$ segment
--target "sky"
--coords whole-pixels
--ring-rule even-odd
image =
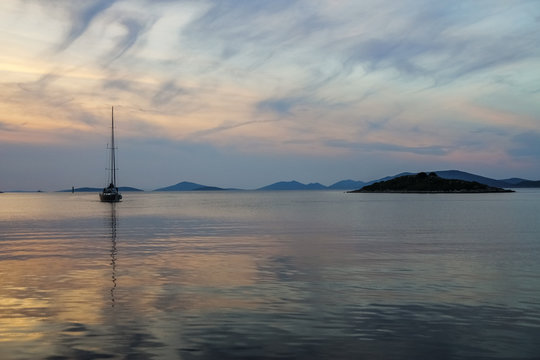
[[[449,1],[415,0],[55,0],[3,0],[0,9],[0,190],[53,190],[105,185],[111,112],[114,105],[118,153],[118,185],[153,189],[185,181],[220,187],[258,188],[277,181],[319,182],[327,186],[344,179],[367,181],[404,172],[456,169],[499,179],[513,177],[540,180],[540,0],[463,0]]]

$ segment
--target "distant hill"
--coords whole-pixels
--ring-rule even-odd
[[[447,170],[443,171],[436,171],[437,175],[444,178],[453,179],[457,179],[469,181],[475,181],[491,186],[507,188],[531,188],[540,187],[540,180],[534,181],[518,178],[513,178],[498,180],[493,179],[461,171],[455,170]]]
[[[360,188],[366,185],[367,183],[361,181],[349,180],[351,179],[347,180],[344,180],[337,182],[332,185],[328,187],[328,189],[333,190],[351,190]]]
[[[340,190],[345,191],[359,189],[365,186],[379,182],[386,181],[400,177],[415,174],[410,172],[403,172],[399,174],[365,182],[351,179],[339,181],[329,186],[323,185],[317,182],[314,183],[304,184],[297,181],[281,181],[260,188],[256,190],[321,190]],[[437,171],[432,171],[441,178],[469,181],[475,181],[479,183],[494,187],[507,188],[523,188],[527,187],[534,188],[540,188],[540,180],[535,181],[518,178],[510,178],[499,180],[457,170],[441,170]],[[195,183],[193,182],[184,181],[173,185],[156,189],[153,191],[209,191],[240,190],[238,189],[222,188]],[[103,188],[84,187],[74,189],[77,192],[99,192]],[[143,190],[131,187],[119,187],[120,191],[125,192]],[[61,190],[61,192],[71,192],[71,188],[66,190]]]
[[[204,186],[197,188],[191,191],[217,191],[228,190],[223,188],[218,187],[208,186]]]
[[[477,175],[461,171],[455,170],[446,170],[442,171],[434,171],[439,177],[447,179],[455,179],[467,181],[473,181],[490,186],[499,187],[511,187],[516,185],[519,181],[516,183],[510,183],[503,180],[497,180]]]
[[[409,175],[415,175],[415,173],[407,172],[403,172],[396,175],[386,177],[366,182],[362,181],[352,180],[351,179],[339,181],[329,186],[326,186],[316,182],[314,183],[304,184],[297,181],[281,181],[256,189],[260,191],[275,191],[298,190],[341,190],[345,191],[359,189],[363,187],[377,182],[386,181],[399,177]],[[495,187],[507,188],[528,187],[540,187],[540,181],[534,181],[517,178],[511,178],[503,180],[497,180],[457,170],[443,170],[439,171],[432,171],[440,177],[444,179],[452,179],[468,181],[473,181]],[[173,185],[157,189],[153,191],[197,191],[230,190],[240,190],[238,189],[226,189],[218,187],[213,187],[191,182],[184,181]]]
[[[507,190],[497,187],[491,186],[474,181],[470,181],[455,179],[446,179],[439,176],[434,172],[428,173],[422,172],[415,175],[404,175],[389,180],[377,182],[357,190],[351,191],[352,193],[361,192],[418,193],[481,193],[504,192],[514,192],[511,190]]]
[[[519,188],[540,188],[540,180],[534,181],[528,180],[524,180],[520,182],[512,186],[512,187]]]
[[[75,188],[74,191],[77,192],[99,192],[103,190],[103,188],[87,187],[82,187],[78,188]],[[119,191],[122,192],[143,191],[143,190],[137,188],[131,187],[118,187]],[[57,192],[72,192],[72,189],[67,189],[65,190],[61,190]]]
[[[74,191],[77,192],[99,192],[103,190],[103,188],[85,187],[81,187],[79,188],[75,188]],[[72,192],[72,189],[64,189],[66,190],[61,190],[57,192]]]
[[[524,181],[529,181],[524,179],[518,178],[508,178],[510,179],[505,179],[499,180],[506,183],[515,185],[520,183]]]
[[[305,184],[295,181],[281,181],[262,187],[256,190],[325,190],[329,188],[319,183],[315,183]]]
[[[203,185],[191,182],[184,181],[173,185],[153,190],[156,191],[212,191],[227,190],[222,188]]]
[[[184,181],[173,185],[153,190],[156,191],[191,191],[197,188],[200,188],[204,186],[204,185],[194,183],[190,182]]]

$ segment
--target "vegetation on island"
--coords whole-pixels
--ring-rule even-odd
[[[366,192],[404,193],[483,193],[506,192],[513,192],[513,190],[507,190],[502,188],[490,186],[474,181],[469,181],[454,179],[447,179],[440,177],[434,172],[429,173],[421,172],[415,175],[406,175],[385,181],[378,182],[365,186],[358,190],[350,191],[351,193]]]

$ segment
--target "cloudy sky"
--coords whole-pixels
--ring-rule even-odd
[[[152,189],[185,180],[214,186],[256,188],[280,180],[316,181],[328,185],[343,179],[369,180],[406,171],[457,169],[497,178],[514,176],[540,180],[540,2],[536,0],[476,0],[472,1],[392,0],[51,0],[4,0],[0,7],[0,190],[55,190],[81,186],[104,186],[111,106],[115,106],[120,185]]]

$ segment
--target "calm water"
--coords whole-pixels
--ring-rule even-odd
[[[99,203],[97,194],[0,194],[0,359],[350,359],[539,359],[540,351],[540,190],[524,190],[508,194],[349,194],[338,192],[276,192],[126,193],[122,204]]]

